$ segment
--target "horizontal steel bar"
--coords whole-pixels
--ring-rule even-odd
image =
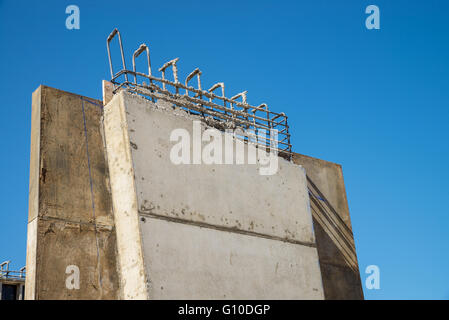
[[[242,125],[252,125],[254,123],[243,120],[244,119],[233,118],[229,115],[215,111],[217,110],[206,109],[198,105],[194,102],[186,101],[181,101],[184,97],[184,99],[188,97],[182,96],[178,97],[170,92],[165,92],[155,93],[151,91],[151,88],[146,88],[139,86],[131,87],[129,89],[135,92],[152,97],[152,98],[161,99],[172,103],[185,108],[192,109],[201,113],[209,114],[214,117],[232,121],[239,123]],[[280,144],[287,146],[284,149],[276,148],[277,150],[284,151],[290,151],[291,145],[281,142]],[[270,141],[279,143],[279,141],[274,139],[257,136],[262,140],[266,141]],[[189,97],[190,99],[197,100],[196,98]],[[264,146],[269,146],[268,144],[264,144]],[[203,102],[205,100],[200,100]]]
[[[196,89],[191,87],[187,87],[179,82],[175,83],[169,80],[155,77],[156,76],[149,76],[145,74],[138,72],[134,72],[130,70],[122,70],[116,74],[111,80],[112,83],[114,80],[123,74],[128,73],[132,74],[136,74],[140,76],[145,77],[151,80],[168,84],[174,87],[183,89],[187,89],[192,92],[200,94],[208,98],[217,99],[228,102],[228,103],[232,103],[242,108],[247,108],[249,107],[253,109],[257,107],[230,99],[225,97],[218,96],[210,92],[205,91]],[[268,112],[276,117],[273,118],[276,119],[280,117],[286,117],[285,113],[278,113],[271,111]]]
[[[273,122],[269,119],[250,114],[246,112],[238,110],[228,108],[214,103],[206,100],[198,99],[185,95],[179,96],[182,97],[194,103],[205,105],[224,111],[226,111],[238,117],[247,118],[253,118],[263,122],[266,122],[275,126],[279,125],[279,123]],[[166,94],[173,94],[169,91],[165,90],[154,84],[146,86],[143,86],[149,89],[154,90]],[[260,124],[262,129],[270,129],[274,127],[264,124]],[[246,122],[245,125],[253,125],[255,122]],[[247,108],[254,108],[248,105]],[[131,83],[127,84],[135,85]],[[158,80],[152,79],[156,81]]]

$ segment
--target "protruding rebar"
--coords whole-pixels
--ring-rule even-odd
[[[269,111],[268,106],[266,103],[262,103],[262,104],[252,109],[253,117],[253,125],[257,139],[259,139],[258,131],[259,131],[258,127],[256,124],[256,112],[259,111],[264,111],[266,112],[267,122],[268,123],[270,128],[268,133],[268,137],[270,137],[271,123],[267,120],[269,120]]]
[[[247,104],[247,91],[242,92],[230,98],[226,98],[224,82],[216,83],[207,91],[202,89],[201,80],[202,72],[197,68],[187,76],[184,83],[179,83],[177,64],[179,57],[165,63],[159,70],[162,74],[162,78],[154,77],[152,73],[149,47],[142,43],[132,56],[133,72],[126,69],[121,36],[118,30],[114,29],[107,39],[107,45],[111,76],[111,81],[114,85],[114,93],[123,88],[127,89],[151,98],[153,101],[161,99],[185,109],[189,112],[194,111],[214,120],[215,125],[221,128],[238,127],[250,130],[254,129],[258,143],[272,149],[272,143],[276,142],[276,149],[291,157],[290,135],[286,115],[282,113],[270,112],[266,103],[256,106]],[[114,75],[110,49],[110,43],[117,34],[124,68]],[[147,51],[148,74],[137,72],[135,60],[143,51]],[[174,82],[165,78],[166,69],[171,66]],[[269,130],[269,138],[258,137],[258,130]],[[188,83],[197,75],[197,88],[191,87]],[[137,84],[137,76],[149,80],[149,86],[144,82]],[[128,74],[134,77],[134,83],[128,82]],[[176,90],[176,95],[167,90],[167,86]],[[215,94],[214,90],[221,88],[221,96]],[[272,135],[274,131],[278,132],[282,139]],[[223,106],[218,104],[213,100],[223,100]],[[185,90],[184,96],[179,96],[179,90]],[[123,75],[126,77],[124,82],[118,81]],[[256,112],[266,113],[265,117]],[[224,125],[218,121],[227,121]],[[281,144],[283,148],[277,146],[277,143]],[[189,97],[189,92],[194,95]],[[1,270],[6,265],[2,264]],[[242,101],[237,101],[240,97]],[[247,138],[248,142],[252,139]],[[21,269],[22,274],[25,271]]]
[[[9,269],[9,265],[11,261],[7,260],[9,261],[5,261],[0,264],[0,271],[8,271]],[[6,265],[6,270],[5,268]]]
[[[148,73],[149,76],[153,75],[152,74],[151,68],[150,53],[148,46],[145,44],[141,44],[139,48],[134,52],[132,60],[133,66],[133,71],[136,72],[136,70],[135,59],[144,51],[146,51],[147,55]],[[135,76],[135,84],[137,84],[137,76],[135,73],[134,78]]]
[[[257,111],[266,111],[267,115],[267,119],[269,119],[269,114],[268,107],[266,103],[262,103],[262,104],[256,107],[252,108],[253,118],[253,125],[256,129],[256,118],[255,116]]]
[[[244,91],[232,97],[231,100],[235,100],[240,97],[242,100],[244,111],[246,114],[248,109],[247,104],[247,91]],[[233,110],[233,106],[231,102],[231,107]],[[248,116],[246,116],[246,120],[248,120]],[[248,129],[248,126],[245,127]]]
[[[197,68],[189,74],[186,78],[185,82],[185,86],[188,87],[188,83],[196,74],[197,76],[198,90],[202,91],[201,86],[201,79],[200,77],[202,73],[199,68]],[[188,95],[188,89],[185,89],[186,92],[185,95]]]
[[[225,98],[225,86],[223,82],[220,82],[215,84],[207,91],[211,93],[218,88],[220,88],[221,86],[222,92],[222,97]],[[224,106],[226,106],[226,102],[227,101],[223,100],[224,104]],[[212,101],[212,98],[209,98],[210,101]]]
[[[22,278],[24,278],[24,275],[26,270],[26,266],[22,267],[21,269],[19,269],[21,279]]]
[[[240,97],[242,98],[242,102],[243,104],[247,104],[247,92],[249,91],[244,91],[232,97],[231,100],[235,100]]]
[[[173,75],[174,79],[174,83],[179,83],[178,79],[177,68],[176,64],[179,59],[180,58],[176,58],[167,62],[160,68],[159,69],[160,72],[162,72],[162,79],[166,80],[165,79],[165,70],[170,66],[172,66]],[[165,83],[163,83],[163,88],[165,91]],[[176,90],[178,94],[178,89],[176,86]]]
[[[114,78],[114,75],[112,62],[110,50],[110,42],[114,37],[117,33],[118,37],[119,45],[120,46],[122,62],[123,66],[123,70],[126,70],[126,66],[125,61],[123,49],[121,37],[120,33],[116,27],[110,34],[107,39],[107,47],[109,62],[110,66],[111,78]],[[128,78],[126,72],[125,75],[125,80],[128,81]]]

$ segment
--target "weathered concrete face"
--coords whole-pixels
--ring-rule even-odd
[[[293,162],[301,165],[306,169],[313,219],[325,297],[327,299],[363,299],[363,293],[357,259],[348,206],[341,165],[298,154],[294,154]]]
[[[41,85],[33,94],[32,111],[29,212],[28,229],[26,292],[26,299],[117,299],[118,285],[115,257],[116,253],[115,234],[108,180],[108,172],[100,127],[102,111],[101,102]],[[71,290],[66,287],[66,268],[72,264],[80,269],[80,290]]]
[[[226,231],[152,217],[145,217],[141,227],[142,229],[146,268],[150,280],[149,299],[174,299],[178,298],[199,299],[322,299],[322,285],[319,273],[315,248],[271,239]]]
[[[117,254],[120,279],[120,297],[123,299],[148,299],[147,283],[145,274],[137,205],[134,169],[132,163],[126,111],[123,107],[123,96],[117,95],[114,99],[114,103],[109,103],[104,113],[104,129],[106,145],[111,181],[111,187],[117,238]]]
[[[305,173],[302,167],[279,158],[279,170],[275,175],[265,176],[259,174],[259,164],[227,165],[187,164],[175,165],[170,159],[171,149],[176,142],[170,142],[170,133],[176,129],[184,129],[193,137],[193,121],[199,119],[181,110],[175,110],[162,103],[154,104],[144,98],[121,91],[105,107],[104,120],[105,136],[110,173],[121,275],[123,298],[248,299],[278,299],[282,298],[323,299],[323,291],[310,209]],[[208,127],[202,124],[202,131]],[[190,145],[192,155],[193,141]]]
[[[200,299],[364,299],[362,290],[341,167],[333,163],[297,154],[293,157],[294,164],[279,158],[279,171],[273,175],[259,175],[261,164],[247,165],[174,165],[169,158],[171,147],[177,142],[169,142],[172,129],[184,129],[193,137],[192,122],[198,118],[158,101],[156,105],[140,97],[124,93],[104,96],[106,101],[111,100],[103,112],[101,102],[51,88],[41,86],[33,93],[27,257],[26,299],[166,299],[175,298]],[[66,268],[72,264],[80,269],[80,290],[69,290],[66,285]],[[209,127],[202,123],[200,131]],[[234,147],[233,164],[237,153]],[[190,141],[190,154],[194,147]]]

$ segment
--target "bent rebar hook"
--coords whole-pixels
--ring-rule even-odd
[[[26,271],[26,266],[22,267],[19,271],[20,273],[20,277],[23,278],[24,278],[24,275]]]
[[[220,87],[222,88],[222,97],[225,98],[225,87],[223,82],[219,82],[221,83],[217,83],[212,86],[208,91],[211,93],[213,93],[213,91]],[[210,98],[210,101],[212,101],[212,98]],[[225,105],[226,107],[226,104]]]
[[[245,105],[247,105],[247,91],[244,91],[232,97],[230,100],[234,100],[233,101],[240,97],[242,98],[242,103]],[[248,110],[247,112],[248,107],[243,107],[245,113],[248,113]],[[233,103],[231,103],[231,109],[235,109],[233,107]],[[246,121],[248,121],[248,116],[246,116]],[[248,129],[248,125],[246,125],[246,129]],[[233,117],[234,119],[234,116]]]
[[[167,62],[160,68],[159,69],[160,72],[162,72],[162,79],[165,80],[165,70],[170,66],[172,66],[173,75],[175,84],[179,83],[178,78],[177,72],[177,68],[176,64],[179,59],[180,58],[176,58],[172,60]],[[165,90],[165,84],[163,81],[162,86],[163,84],[163,90]],[[178,87],[176,87],[176,91],[178,92]]]
[[[197,76],[198,90],[201,91],[201,81],[200,77],[202,73],[199,68],[197,68],[193,71],[186,77],[185,84],[186,89],[185,90],[185,95],[188,95],[188,83],[196,74]],[[202,96],[199,94],[195,95],[198,96]]]
[[[225,91],[225,86],[223,82],[221,82],[214,84],[208,91],[208,92],[213,93],[216,89],[221,87],[222,91],[223,104],[226,109]],[[212,102],[212,98],[210,96],[209,101]],[[227,116],[227,112],[225,108],[224,112]]]
[[[246,105],[247,103],[247,92],[249,91],[244,91],[232,97],[230,100],[234,100],[240,97],[242,98],[242,103]]]
[[[9,261],[4,261],[4,262],[0,264],[0,271],[3,272],[8,272],[9,270],[9,265],[11,261],[7,260]],[[6,265],[6,270],[5,268]]]
[[[148,46],[145,44],[141,44],[139,48],[133,53],[132,64],[133,62],[133,69],[135,80],[135,84],[137,84],[137,79],[136,70],[135,59],[145,50],[147,54],[148,74],[150,76],[152,75],[150,58],[150,54]],[[150,78],[150,83],[152,82]]]
[[[114,78],[113,66],[112,63],[110,49],[110,44],[111,40],[116,36],[114,35],[118,35],[119,46],[120,46],[122,62],[123,66],[123,70],[126,70],[126,66],[125,61],[123,49],[120,33],[116,27],[110,34],[107,39],[107,47],[109,62],[110,65],[111,79]],[[128,78],[126,72],[125,75],[125,80],[128,81]]]

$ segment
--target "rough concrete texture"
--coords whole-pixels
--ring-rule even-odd
[[[150,299],[177,299],[181,298],[192,299],[323,299],[322,285],[318,270],[316,248],[271,239],[230,232],[225,232],[210,228],[147,217],[142,225],[142,230],[147,270],[150,281],[149,292]]]
[[[157,107],[141,97],[105,93],[105,102],[113,99],[106,109],[104,123],[105,137],[102,137],[101,102],[41,85],[33,94],[32,105],[29,211],[27,253],[26,299],[81,299],[252,298],[363,299],[361,284],[341,166],[325,161],[297,154],[293,158],[294,165],[280,158],[280,172],[274,176],[257,175],[258,166],[224,165],[172,165],[167,157],[170,145],[169,134],[174,127],[183,127],[191,133],[193,117],[160,102]],[[68,265],[77,265],[80,270],[80,290],[70,290],[65,287]],[[312,195],[307,197],[306,186]]]
[[[108,171],[100,127],[102,112],[101,102],[41,85],[33,94],[32,113],[29,214],[28,231],[26,293],[26,299],[117,299],[118,283],[115,258],[116,254],[115,233],[108,179]],[[66,267],[74,264],[80,268],[80,290],[69,290],[66,286]]]
[[[105,107],[105,136],[111,179],[111,186],[120,260],[122,285],[129,282],[145,268],[148,294],[149,298],[235,298],[302,298],[317,299],[324,298],[309,203],[305,171],[299,166],[279,158],[279,171],[273,176],[261,176],[258,170],[259,164],[246,165],[174,165],[169,158],[170,151],[175,142],[170,142],[170,133],[175,129],[183,128],[192,135],[193,120],[200,119],[162,103],[154,104],[142,97],[121,91]],[[140,235],[143,240],[143,246],[135,235],[129,243],[129,233],[135,233],[138,214],[141,218]],[[121,293],[126,298],[132,298],[127,292],[133,291],[131,286]],[[117,208],[118,202],[123,203],[123,198],[129,199],[128,205]],[[133,288],[140,292],[141,286]],[[139,250],[143,250],[143,261]],[[137,199],[137,209],[133,206]],[[203,124],[203,130],[208,126]]]
[[[294,153],[293,162],[302,165],[307,173],[308,186],[311,194],[310,199],[313,216],[314,226],[324,290],[325,299],[363,299],[363,293],[349,212],[341,165]]]
[[[170,150],[177,142],[170,142],[170,135],[173,130],[181,128],[189,132],[190,138],[194,137],[192,120],[196,118],[179,109],[175,111],[170,107],[166,109],[136,95],[122,94],[124,104],[128,112],[127,116],[132,157],[135,172],[139,213],[153,215],[239,230],[309,245],[314,245],[313,227],[309,207],[306,178],[303,168],[278,157],[279,167],[277,174],[264,176],[259,174],[259,165],[187,164],[174,165],[170,159]],[[247,153],[247,145],[237,139],[236,144],[243,144]],[[190,153],[193,157],[193,143],[190,142]],[[210,127],[202,124],[202,131]],[[203,148],[207,143],[203,142]]]
[[[120,298],[125,299],[148,299],[147,283],[144,268],[142,245],[140,232],[135,181],[135,174],[132,161],[128,131],[128,123],[122,95],[116,95],[111,103],[108,104],[104,112],[104,130],[111,182],[111,187],[117,238],[118,257],[118,264],[120,276]]]

